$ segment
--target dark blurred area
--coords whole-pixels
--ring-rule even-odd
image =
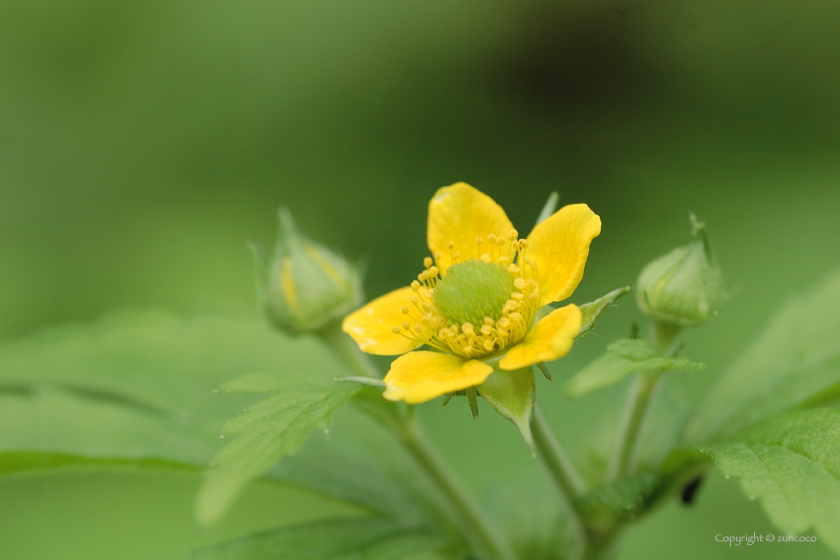
[[[370,297],[406,284],[422,267],[427,202],[438,187],[466,180],[501,203],[521,233],[528,232],[550,192],[559,191],[562,203],[587,202],[604,220],[582,284],[571,300],[579,304],[633,281],[644,263],[688,239],[690,210],[707,224],[733,295],[718,320],[691,335],[685,353],[711,367],[685,382],[694,399],[753,336],[780,301],[837,264],[840,220],[840,3],[828,0],[798,2],[577,0],[564,2],[475,0],[398,3],[379,0],[336,2],[209,1],[118,3],[95,0],[60,1],[0,2],[0,337],[15,337],[55,322],[90,320],[118,307],[163,307],[184,312],[255,313],[254,280],[246,239],[273,244],[277,206],[289,206],[304,232],[367,264],[366,290]],[[712,477],[692,510],[654,518],[629,544],[625,557],[670,557],[684,545],[703,558],[726,552],[712,537],[722,531],[770,529],[757,504],[742,500],[734,487]],[[443,445],[485,455],[497,429],[511,449],[522,452],[509,425],[486,418],[474,425],[450,409],[429,419]],[[558,369],[561,378],[597,355],[639,317],[629,296]],[[562,433],[576,434],[588,412],[563,402],[559,386],[542,385],[542,398]],[[38,487],[4,485],[7,500],[33,499],[32,513],[52,502]],[[828,555],[820,546],[799,547],[784,558]],[[529,461],[523,451],[521,459],[498,461],[504,473],[513,473]],[[478,490],[495,474],[490,470],[471,481]],[[89,511],[113,507],[101,493]],[[72,501],[74,479],[68,476],[62,496]],[[762,557],[762,550],[737,551],[737,557]],[[189,505],[188,480],[176,498]]]

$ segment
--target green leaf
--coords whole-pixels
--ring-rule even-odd
[[[630,287],[626,286],[612,291],[598,299],[580,306],[582,317],[581,329],[577,337],[579,338],[585,335],[591,330],[602,313],[619,298],[626,294],[630,291]]]
[[[666,370],[673,369],[703,369],[703,364],[690,361],[686,358],[667,358],[662,356],[651,343],[643,340],[618,340],[608,347],[608,352],[589,364],[565,384],[565,393],[571,397],[579,397],[594,390],[603,388],[617,383],[630,374],[639,371],[654,369]]]
[[[535,382],[532,366],[513,371],[506,371],[496,368],[478,388],[480,394],[488,404],[504,417],[511,421],[517,427],[530,450],[534,454],[534,444],[530,426],[530,422],[535,400]]]
[[[300,451],[282,461],[268,474],[273,478],[313,492],[359,506],[370,512],[407,522],[428,524],[434,521],[423,508],[436,490],[390,436],[382,433],[370,420],[349,409],[331,437],[310,437]],[[342,436],[341,431],[358,437],[352,441]]]
[[[833,408],[818,408],[797,410],[761,423],[727,442],[699,448],[712,456],[718,468],[728,477],[739,477],[742,490],[749,498],[759,498],[772,521],[784,531],[798,533],[814,528],[821,542],[840,553],[840,410]]]
[[[662,476],[650,473],[642,473],[618,479],[596,488],[575,502],[587,510],[591,516],[599,516],[605,512],[624,520],[632,520],[638,518],[649,510],[668,489],[668,481]]]
[[[666,459],[679,442],[688,411],[687,399],[676,377],[664,377],[658,384],[651,399],[648,411],[642,423],[637,451],[632,460],[638,470],[656,472],[660,471]],[[610,461],[614,459],[616,440],[619,431],[618,427],[624,416],[628,397],[632,387],[628,385],[623,390],[611,392],[601,403],[599,418],[584,428],[576,454],[573,458],[578,465],[582,475],[590,486],[599,486],[605,482]]]
[[[288,388],[282,392],[254,405],[243,414],[228,421],[222,428],[223,435],[239,435],[235,439],[220,450],[213,460],[198,495],[196,506],[196,516],[200,525],[208,525],[218,520],[224,513],[244,486],[251,480],[262,475],[283,457],[297,450],[315,427],[325,428],[335,410],[349,400],[361,388],[333,383],[329,385],[300,385]]]
[[[174,463],[199,465],[211,456],[217,446],[217,437],[194,430],[192,426],[179,424],[162,411],[152,412],[104,400],[86,400],[64,390],[44,388],[25,398],[0,397],[0,472],[19,472],[28,468],[43,470],[47,465],[53,467],[113,462],[117,460],[147,462],[154,459]],[[34,462],[20,462],[19,452],[27,452]],[[40,455],[52,457],[47,463],[34,459]]]
[[[564,510],[565,500],[560,499],[541,466],[533,463],[515,475],[515,479],[496,484],[490,489],[484,500],[488,513],[496,523],[497,527],[505,533],[521,559],[526,560],[559,560],[575,557],[573,550],[580,550],[583,544],[577,527],[572,523],[568,512]]]
[[[338,378],[334,380],[339,383],[354,383],[370,387],[373,387],[380,390],[385,390],[387,386],[382,380],[374,378],[368,377],[351,376],[351,377]]]
[[[445,541],[441,536],[424,527],[407,526],[391,520],[379,518],[329,520],[284,528],[253,535],[230,542],[195,551],[190,558],[196,560],[402,560],[420,552],[433,550],[444,545]]]
[[[807,293],[791,300],[773,317],[764,331],[740,357],[727,369],[688,425],[686,435],[688,441],[699,443],[722,439],[765,419],[799,406],[827,400],[823,398],[840,392],[840,269],[836,269]]]
[[[185,319],[161,312],[122,312],[93,323],[54,328],[0,345],[0,475],[38,473],[59,469],[113,468],[188,469],[194,472],[205,468],[224,442],[218,438],[221,425],[253,403],[253,395],[219,394],[216,388],[237,377],[242,384],[231,383],[228,389],[249,391],[312,386],[325,391],[353,391],[356,386],[335,384],[332,377],[347,373],[313,337],[287,338],[254,319],[205,316]],[[347,411],[348,427],[327,443],[324,438],[313,438],[300,452],[264,474],[266,479],[295,486],[403,520],[427,519],[439,498],[412,463],[375,424],[353,411]],[[353,423],[366,422],[357,430]],[[365,440],[364,452],[358,445]]]
[[[687,399],[681,388],[677,384],[675,378],[666,377],[661,379],[654,392],[649,409],[642,424],[639,436],[639,455],[634,460],[639,470],[658,471],[664,460],[679,441],[687,418],[689,409]]]
[[[282,337],[255,319],[207,316],[184,319],[165,312],[119,312],[94,323],[54,327],[17,340],[8,340],[0,345],[0,472],[21,473],[28,469],[65,468],[98,465],[175,465],[204,467],[219,448],[219,425],[252,401],[248,397],[218,395],[216,388],[227,380],[254,371],[283,371],[325,381],[343,369],[315,339]],[[20,461],[22,452],[31,460]]]

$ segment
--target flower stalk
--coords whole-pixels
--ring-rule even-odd
[[[615,480],[624,475],[633,474],[638,460],[641,430],[656,388],[663,372],[660,368],[637,373],[620,423],[617,439],[618,444],[612,457],[607,472],[607,481]],[[653,343],[663,355],[670,356],[677,336],[681,329],[671,324],[662,324],[655,322],[653,337]]]
[[[379,410],[364,406],[360,408],[387,429],[396,437],[414,460],[419,464],[448,500],[448,510],[455,512],[460,529],[465,539],[474,550],[483,556],[495,560],[519,560],[518,556],[503,534],[486,515],[472,496],[427,439],[421,427],[407,411],[396,411],[385,419]],[[376,367],[366,354],[362,353],[352,339],[342,332],[339,325],[332,325],[317,334],[355,374],[365,377],[379,378]],[[394,402],[393,407],[406,406]]]
[[[573,522],[582,534],[584,528],[582,514],[576,504],[575,500],[586,493],[588,489],[586,484],[574,465],[564,451],[552,432],[539,407],[535,405],[531,421],[531,428],[535,446],[539,456],[547,470],[555,482],[566,505]]]

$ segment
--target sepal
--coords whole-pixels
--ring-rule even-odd
[[[530,423],[535,401],[535,382],[532,366],[512,371],[500,370],[496,364],[493,372],[478,388],[478,392],[491,407],[504,417],[511,421],[519,430],[526,444],[533,454],[535,450],[534,443],[530,427]]]

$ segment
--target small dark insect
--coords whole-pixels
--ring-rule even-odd
[[[701,475],[693,479],[685,485],[681,492],[681,500],[684,506],[688,506],[693,505],[696,497],[696,494],[703,482],[705,476]]]

